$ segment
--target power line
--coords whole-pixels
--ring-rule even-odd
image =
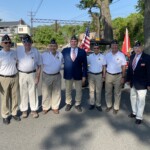
[[[40,1],[39,5],[36,10],[34,15],[35,17],[37,13],[42,4],[43,0],[41,0],[41,3]]]
[[[32,12],[35,5],[37,2],[36,1],[38,0],[35,0],[31,8],[31,10]]]
[[[77,24],[81,24],[91,22],[89,21],[84,21],[70,20],[64,20],[50,19],[43,19],[33,18],[32,21],[38,23],[53,23],[66,24],[73,24],[73,25]]]

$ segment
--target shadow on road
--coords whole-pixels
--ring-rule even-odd
[[[67,145],[68,149],[72,149],[73,146],[76,149],[80,149],[82,144],[83,145],[92,140],[93,134],[92,129],[89,129],[84,132],[83,132],[88,125],[89,127],[89,122],[94,123],[92,122],[96,119],[100,119],[105,120],[108,126],[114,130],[115,134],[119,134],[123,132],[129,132],[137,138],[143,143],[150,145],[150,122],[146,121],[145,119],[142,125],[137,125],[133,122],[136,120],[128,118],[128,114],[132,111],[131,110],[129,95],[129,91],[126,91],[122,92],[121,110],[118,115],[113,115],[112,112],[106,113],[108,112],[103,111],[101,113],[95,110],[93,111],[88,110],[88,102],[89,94],[88,96],[89,91],[88,88],[84,88],[83,91],[83,101],[82,103],[84,111],[80,114],[80,113],[75,112],[75,110],[71,110],[70,112],[65,112],[64,110],[64,113],[61,119],[66,120],[59,124],[56,124],[55,127],[51,128],[50,130],[50,134],[41,141],[41,148],[46,150],[51,149],[61,149]],[[144,114],[149,115],[150,113],[150,100],[148,95],[147,100],[147,102]],[[62,98],[61,109],[64,109],[65,103],[65,94],[63,89],[62,92]],[[103,110],[105,109],[106,105],[104,99],[104,90],[102,93],[102,106]],[[80,136],[76,136],[77,133],[81,133],[79,132],[82,131]],[[75,91],[73,91],[73,96],[75,95]],[[97,127],[96,125],[95,128]],[[110,139],[105,139],[108,140]]]

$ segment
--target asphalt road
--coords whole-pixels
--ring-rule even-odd
[[[13,120],[12,119],[10,125],[5,125],[2,123],[2,119],[0,119],[0,150],[100,150],[150,150],[150,94],[148,95],[144,114],[144,119],[143,124],[139,125],[135,125],[135,120],[128,118],[128,114],[130,113],[131,109],[129,97],[129,91],[123,91],[121,101],[121,109],[117,115],[114,115],[111,110],[109,113],[105,112],[105,108],[106,106],[104,98],[104,88],[102,95],[102,104],[103,112],[99,112],[96,110],[88,111],[88,105],[89,91],[88,87],[83,89],[83,96],[82,100],[83,112],[79,114],[73,107],[70,112],[65,112],[65,89],[64,80],[62,80],[62,99],[60,109],[60,115],[55,115],[51,110],[47,115],[43,115],[41,111],[41,106],[39,109],[39,119],[34,119],[31,115],[26,119],[22,119],[20,123]],[[41,104],[41,88],[39,84],[39,100]],[[75,91],[72,92],[73,96],[75,95]]]

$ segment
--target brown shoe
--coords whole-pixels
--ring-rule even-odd
[[[55,114],[59,114],[59,110],[57,109],[52,109],[53,113]]]
[[[106,112],[108,112],[113,108],[111,107],[107,107],[106,110]]]
[[[49,110],[43,110],[43,114],[47,114]]]
[[[115,110],[114,108],[113,113],[113,114],[117,114],[119,110]]]
[[[22,114],[22,118],[27,118],[27,111],[23,111]]]
[[[39,116],[39,114],[35,111],[31,111],[31,116],[32,114],[33,118],[38,118]]]

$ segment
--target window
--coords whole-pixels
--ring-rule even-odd
[[[23,28],[19,28],[19,32],[23,32]]]

